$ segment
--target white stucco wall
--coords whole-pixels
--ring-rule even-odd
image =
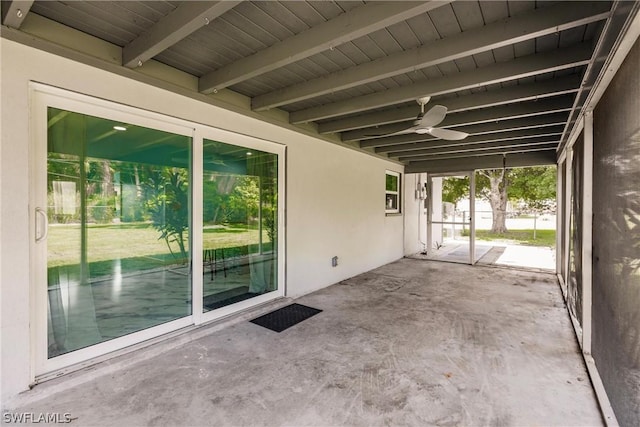
[[[29,109],[28,82],[34,81],[208,125],[258,136],[287,146],[287,278],[287,295],[295,297],[327,286],[339,281],[400,258],[404,255],[403,216],[386,216],[384,210],[385,169],[403,172],[403,166],[376,158],[182,96],[114,74],[0,38],[1,63],[0,200],[0,309],[1,381],[2,403],[27,387],[31,379],[30,315],[31,293],[29,252],[31,224],[29,220]],[[331,267],[331,256],[339,256],[339,267]]]

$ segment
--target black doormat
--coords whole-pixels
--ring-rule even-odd
[[[251,322],[277,332],[281,332],[292,326],[321,312],[322,310],[294,303],[252,320]]]

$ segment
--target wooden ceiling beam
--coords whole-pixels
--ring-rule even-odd
[[[320,24],[289,38],[209,73],[201,77],[199,81],[199,91],[208,94],[287,65],[394,24],[437,8],[450,2],[450,0],[431,0],[418,2],[413,1],[372,2],[342,14],[335,18]]]
[[[2,25],[18,30],[24,21],[26,16],[29,12],[34,2],[33,0],[3,0],[1,3],[1,9]]]
[[[544,128],[564,126],[568,117],[568,112],[554,113],[548,117],[542,116],[531,118],[508,120],[503,121],[497,124],[491,123],[485,123],[456,128],[458,130],[469,133],[473,137],[483,135],[500,134],[506,132],[529,130],[536,129],[543,133],[545,132]],[[425,148],[434,144],[441,144],[446,145],[446,141],[438,140],[434,139],[427,142],[423,141],[377,147],[373,150],[377,153],[396,152],[408,151]]]
[[[496,63],[488,66],[422,81],[409,85],[352,98],[332,103],[293,112],[290,115],[290,122],[294,124],[304,123],[373,109],[410,101],[426,96],[434,96],[474,88],[485,85],[495,84],[575,67],[588,64],[591,58],[593,47],[590,42],[583,42],[572,46],[547,52],[520,57],[510,61]]]
[[[170,47],[236,6],[241,1],[212,1],[211,2],[193,1],[181,2],[176,9],[165,16],[146,32],[132,41],[122,49],[123,65],[129,68],[134,68],[140,66],[145,62]]]
[[[447,106],[449,113],[454,113],[462,111],[485,108],[501,105],[514,104],[577,92],[580,88],[581,80],[579,75],[576,74],[556,79],[551,79],[530,84],[511,86],[502,89],[480,92],[460,97],[444,99],[440,101],[431,101],[434,103],[441,102]],[[417,104],[412,106],[386,110],[352,117],[333,120],[318,124],[318,130],[320,134],[324,134],[398,122],[414,119],[421,110]]]
[[[556,164],[557,157],[555,149],[542,151],[525,153],[509,154],[505,157],[501,154],[478,156],[465,156],[458,158],[433,160],[410,162],[405,167],[405,173],[443,173],[485,169],[495,169],[503,167],[503,161],[507,168],[518,167],[524,167]]]
[[[478,28],[465,31],[457,35],[438,40],[416,48],[394,54],[314,79],[254,97],[252,101],[252,109],[260,111],[369,83],[374,81],[425,68],[554,33],[608,18],[610,10],[610,4],[601,2],[584,2],[578,7],[571,3],[561,3],[541,8]]]
[[[482,154],[492,150],[499,150],[520,149],[526,147],[531,148],[543,146],[548,149],[556,147],[560,140],[560,135],[556,135],[552,137],[545,137],[541,139],[503,141],[478,144],[468,147],[459,148],[455,147],[445,147],[433,150],[427,154],[412,156],[399,156],[398,159],[403,162],[408,161],[413,161],[428,160],[430,157],[442,155],[456,155],[474,153]]]
[[[436,127],[448,127],[466,126],[474,124],[490,122],[495,123],[521,118],[532,117],[570,110],[573,106],[573,96],[566,96],[549,98],[541,100],[511,105],[501,106],[450,114]],[[403,130],[413,126],[414,120],[375,127],[343,132],[341,136],[343,142],[361,140],[361,147],[367,147],[387,145],[393,142],[393,137],[384,137],[384,135]],[[408,136],[403,134],[399,139]]]
[[[508,131],[494,134],[472,136],[460,141],[434,140],[428,141],[416,146],[413,150],[409,151],[388,152],[388,157],[402,157],[426,155],[430,154],[432,150],[443,149],[465,149],[477,144],[494,143],[508,141],[525,140],[529,142],[533,142],[543,138],[554,138],[558,140],[560,135],[562,134],[563,126],[554,126],[539,131],[533,130]]]

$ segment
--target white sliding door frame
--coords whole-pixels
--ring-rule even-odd
[[[30,211],[32,228],[31,233],[31,293],[33,302],[30,306],[33,327],[32,334],[33,374],[34,378],[44,374],[89,360],[120,349],[176,330],[191,325],[193,320],[191,315],[73,351],[48,359],[47,341],[48,328],[47,303],[47,274],[47,253],[46,236],[43,230],[42,218],[35,210],[47,211],[47,108],[52,107],[116,121],[128,123],[188,137],[193,141],[194,129],[188,122],[154,113],[148,112],[86,96],[38,84],[31,84],[31,116],[32,142]]]
[[[30,83],[31,116],[30,161],[30,202],[29,213],[31,226],[30,235],[30,287],[31,357],[31,382],[47,379],[57,372],[91,364],[107,355],[178,330],[202,324],[281,297],[286,294],[285,279],[286,248],[285,243],[285,194],[286,146],[277,143],[231,132],[120,104],[37,83]],[[191,162],[190,199],[191,203],[190,234],[190,251],[192,266],[192,277],[191,288],[192,296],[191,314],[174,320],[66,353],[49,359],[47,345],[48,340],[47,261],[46,229],[47,195],[47,110],[51,107],[163,131],[191,138]],[[277,290],[203,314],[203,229],[203,183],[203,138],[276,154],[278,159],[278,213]]]
[[[195,222],[201,231],[203,223],[202,221],[203,191],[201,184],[203,171],[202,162],[203,154],[203,139],[212,140],[234,145],[251,150],[257,150],[277,155],[278,161],[277,173],[278,187],[277,199],[278,207],[277,287],[274,291],[207,312],[203,313],[202,301],[203,277],[202,270],[197,274],[194,267],[194,280],[199,281],[199,296],[194,295],[194,299],[199,298],[198,312],[194,304],[194,316],[195,324],[206,323],[229,315],[241,310],[282,297],[286,296],[285,275],[285,264],[286,244],[284,236],[285,224],[285,168],[285,159],[286,147],[283,145],[253,137],[219,129],[209,128],[197,129],[199,143],[198,152],[194,152],[194,157],[200,157],[199,173],[194,168],[194,174],[198,173],[200,185],[193,197],[199,205],[198,217]],[[200,237],[199,244],[201,249],[203,241]],[[202,261],[197,266],[202,269]],[[199,254],[202,257],[202,250],[198,250]],[[197,233],[201,236],[201,232]]]

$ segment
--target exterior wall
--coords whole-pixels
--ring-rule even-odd
[[[606,391],[619,423],[624,426],[640,426],[640,72],[640,40],[636,42],[594,111],[594,135],[593,260],[592,353]]]
[[[288,296],[300,296],[400,258],[403,254],[403,216],[386,216],[384,209],[385,170],[404,171],[402,166],[372,157],[301,134],[110,73],[0,38],[1,72],[0,207],[0,287],[0,330],[2,353],[0,377],[3,403],[20,391],[27,389],[31,376],[30,366],[31,332],[29,328],[31,296],[29,250],[32,225],[29,220],[30,171],[29,166],[29,109],[28,82],[34,81],[204,124],[254,136],[287,145],[287,272],[286,283]],[[330,266],[333,255],[339,256],[339,266]]]

